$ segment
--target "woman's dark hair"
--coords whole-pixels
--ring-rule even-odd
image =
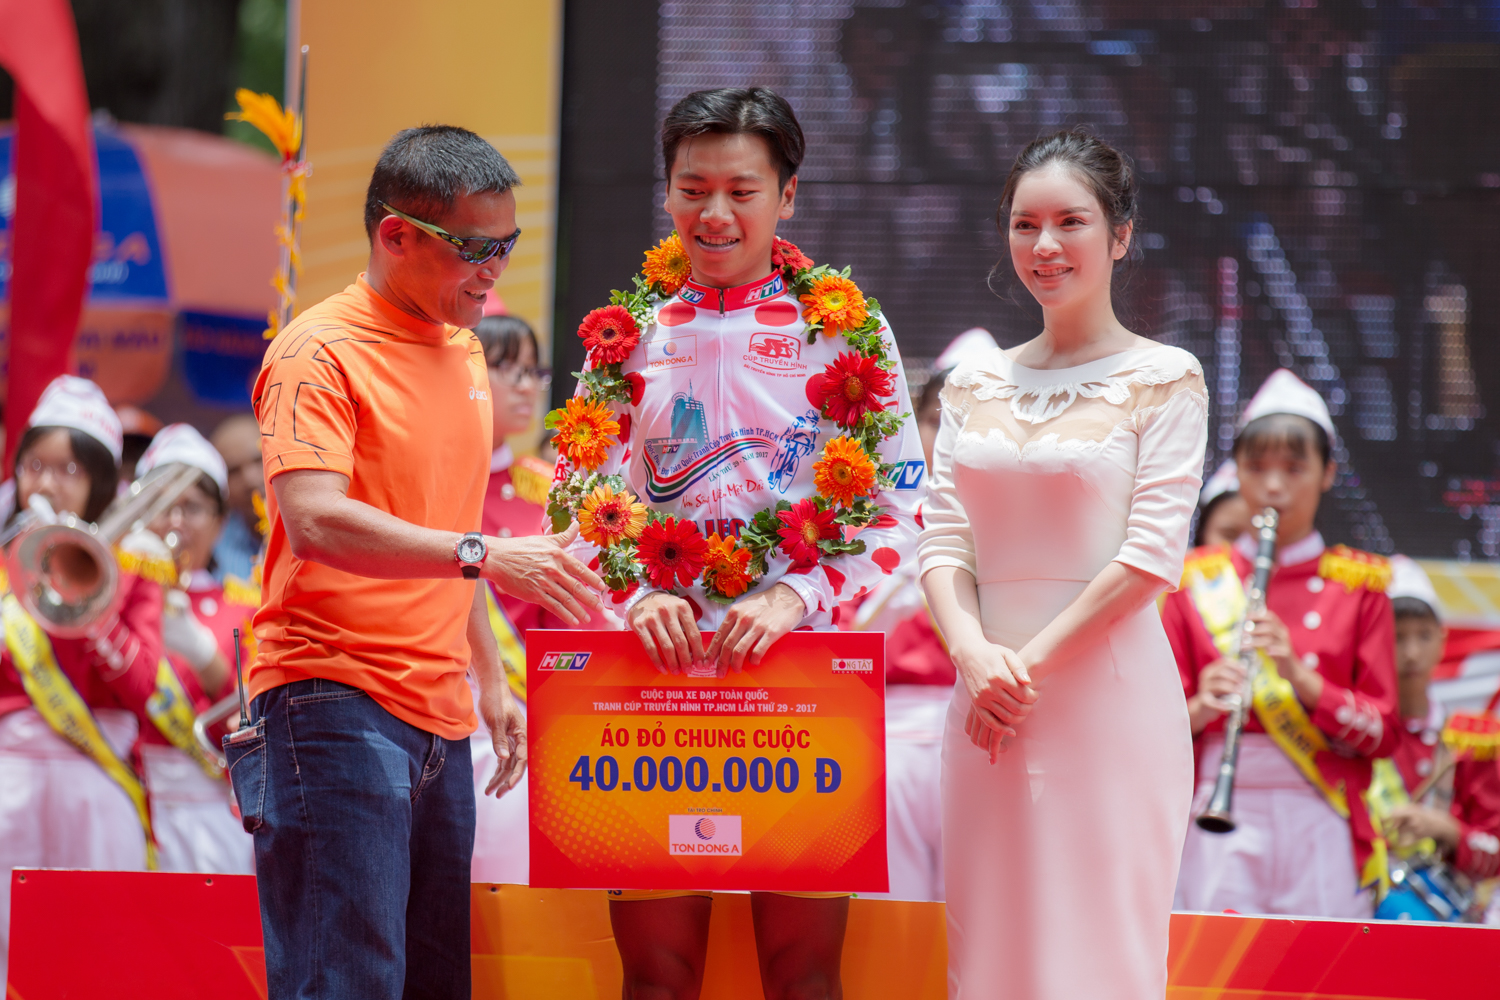
[[[791,106],[785,99],[768,88],[756,87],[747,89],[727,88],[694,92],[679,100],[665,117],[661,133],[664,168],[670,179],[678,147],[684,140],[706,134],[749,134],[761,136],[766,142],[782,189],[798,169],[805,155],[805,137]]]
[[[954,369],[951,367],[932,374],[924,385],[915,408],[915,413],[918,419],[936,402],[943,387]]]
[[[1295,414],[1271,413],[1253,420],[1242,429],[1235,439],[1233,453],[1236,459],[1243,453],[1252,458],[1258,458],[1268,451],[1282,448],[1303,458],[1315,451],[1323,466],[1327,467],[1331,454],[1331,442],[1326,431],[1310,419]]]
[[[1138,183],[1133,165],[1125,155],[1081,126],[1033,140],[1017,156],[1003,188],[996,219],[1001,231],[1008,231],[1008,222],[1018,184],[1026,174],[1055,162],[1069,168],[1088,186],[1098,201],[1114,234],[1130,223],[1138,223]]]
[[[119,477],[119,470],[112,455],[106,446],[91,436],[79,430],[54,426],[34,426],[26,430],[17,447],[12,471],[19,481],[19,470],[22,458],[41,436],[56,430],[66,430],[69,435],[70,446],[75,460],[89,476],[90,492],[82,518],[87,521],[95,522],[116,496]],[[11,517],[20,512],[19,495],[16,508]]]
[[[1018,153],[1004,184],[995,223],[1002,234],[1008,234],[1010,214],[1019,182],[1026,174],[1054,163],[1065,165],[1091,190],[1103,210],[1113,236],[1119,241],[1121,228],[1133,225],[1129,251],[1116,265],[1138,258],[1140,219],[1137,176],[1133,165],[1127,156],[1083,127],[1077,126],[1032,141]],[[993,291],[995,275],[1011,270],[1008,254],[991,269],[986,281]]]
[[[485,316],[473,329],[481,344],[487,366],[492,367],[514,362],[520,357],[522,341],[530,339],[534,356],[540,358],[539,347],[534,331],[526,321],[518,317],[509,315]]]
[[[1438,617],[1433,608],[1425,601],[1419,598],[1408,596],[1401,596],[1390,599],[1394,615],[1397,620],[1410,619],[1422,619],[1437,622]]]
[[[435,223],[451,210],[458,198],[483,193],[503,193],[522,183],[513,168],[491,144],[471,131],[454,126],[428,125],[398,131],[382,150],[368,185],[364,214],[367,236],[373,240],[376,227],[387,214],[382,201],[428,223]]]
[[[1224,502],[1239,495],[1237,490],[1227,490],[1220,493],[1201,506],[1198,512],[1196,524],[1194,528],[1192,544],[1194,548],[1201,547],[1205,544],[1207,525],[1211,518],[1214,511]]]

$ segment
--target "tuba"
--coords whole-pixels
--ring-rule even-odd
[[[132,484],[107,509],[95,525],[67,513],[53,520],[50,509],[24,512],[1,543],[10,542],[6,560],[10,586],[21,603],[46,632],[61,637],[79,637],[118,608],[120,599],[119,572],[113,547],[130,532],[142,528],[173,505],[203,474],[196,468],[178,462],[160,466]]]
[[[1216,784],[1206,810],[1196,818],[1197,825],[1207,833],[1231,833],[1236,827],[1232,814],[1232,801],[1241,736],[1250,708],[1249,691],[1243,690],[1227,700],[1232,704],[1225,725],[1225,743]],[[1245,671],[1247,689],[1254,672],[1259,669],[1259,653],[1244,640],[1252,628],[1250,617],[1263,611],[1266,605],[1266,589],[1274,565],[1279,515],[1275,509],[1269,507],[1251,520],[1258,533],[1258,547],[1249,588],[1245,613],[1236,641],[1235,654]]]

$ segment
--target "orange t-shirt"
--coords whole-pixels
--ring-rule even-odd
[[[378,295],[361,276],[355,284],[307,310],[270,343],[252,398],[260,425],[267,481],[289,470],[333,470],[350,477],[349,496],[418,526],[461,532],[480,530],[491,448],[491,404],[482,349],[472,331],[419,322]],[[445,738],[458,739],[474,731],[477,721],[465,675],[471,658],[466,629],[476,583],[462,579],[374,580],[294,557],[271,488],[267,496],[270,531],[263,574],[263,604],[252,620],[258,648],[246,682],[251,698],[275,686],[311,678],[330,679],[363,689],[395,717]]]

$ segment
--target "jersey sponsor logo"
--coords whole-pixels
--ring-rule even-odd
[[[696,366],[696,334],[686,334],[669,339],[657,339],[646,343],[647,371],[654,371]]]
[[[920,487],[925,473],[925,460],[906,460],[895,464],[890,476],[897,490],[915,490]]]
[[[845,673],[873,673],[873,658],[832,658],[832,672],[836,674]]]
[[[489,396],[486,390],[470,387],[468,393],[469,400],[488,400]]]
[[[758,368],[775,372],[798,371],[805,370],[808,366],[800,361],[801,340],[798,336],[769,332],[758,332],[751,335],[746,354],[741,359]]]
[[[784,278],[779,274],[761,287],[750,292],[747,296],[747,301],[761,301],[781,295],[785,292]]]
[[[709,816],[669,814],[669,854],[676,856],[738,856],[743,853],[741,819],[739,815],[717,815]]]
[[[678,293],[681,298],[686,301],[695,305],[700,303],[704,300],[706,293],[701,290],[695,289],[689,286],[684,286]]]
[[[592,652],[552,652],[544,654],[538,666],[538,670],[553,671],[582,671],[591,657]]]

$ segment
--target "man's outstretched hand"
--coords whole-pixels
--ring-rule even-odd
[[[480,577],[493,581],[502,592],[527,602],[539,605],[571,626],[578,626],[589,619],[589,609],[600,610],[603,606],[599,596],[605,586],[602,580],[565,549],[576,537],[578,529],[576,523],[560,534],[509,538],[487,537],[488,554]]]

